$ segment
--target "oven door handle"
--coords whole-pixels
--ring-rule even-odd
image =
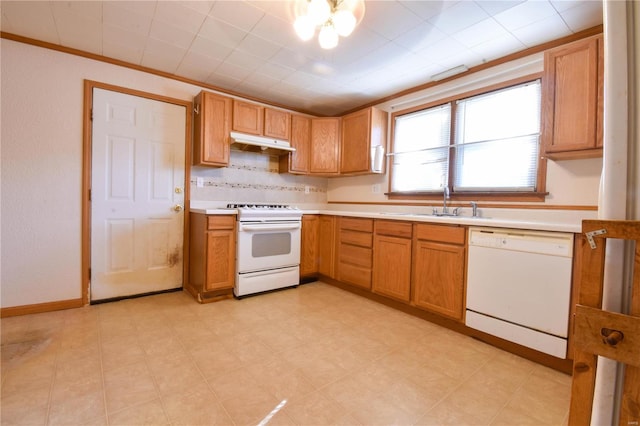
[[[302,228],[300,223],[296,223],[294,224],[279,224],[257,225],[252,225],[240,224],[239,231],[247,231],[251,232],[252,231],[265,232],[287,230],[293,230]]]

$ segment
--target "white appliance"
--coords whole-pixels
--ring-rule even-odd
[[[231,204],[226,207],[237,209],[238,231],[236,265],[236,278],[234,293],[237,297],[298,285],[299,277],[301,226],[302,212],[296,208],[280,205]]]
[[[296,151],[288,141],[247,134],[244,134],[236,132],[230,132],[230,135],[232,147],[242,150],[262,152],[269,154],[273,154],[280,155]]]
[[[470,228],[467,277],[466,326],[473,328],[562,359],[566,358],[571,288],[573,245],[573,234],[508,229]]]

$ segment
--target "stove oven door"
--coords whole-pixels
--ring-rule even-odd
[[[296,266],[300,264],[300,246],[301,224],[300,220],[290,222],[266,223],[246,223],[240,222],[238,228],[237,259],[237,270],[238,274]]]

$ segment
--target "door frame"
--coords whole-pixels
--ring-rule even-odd
[[[184,207],[183,234],[183,288],[188,279],[189,237],[190,183],[192,120],[193,102],[164,96],[128,88],[85,79],[84,84],[83,115],[82,203],[82,240],[81,282],[82,302],[83,306],[89,304],[91,256],[91,208],[92,144],[93,123],[92,119],[93,97],[93,89],[97,88],[172,104],[185,107],[185,142]]]

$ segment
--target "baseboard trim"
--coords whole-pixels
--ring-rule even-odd
[[[79,308],[83,306],[82,298],[67,300],[51,302],[3,308],[0,309],[0,316],[1,318],[49,312],[68,309]]]
[[[552,356],[488,334],[468,327],[464,323],[452,320],[416,307],[404,302],[391,299],[372,292],[368,290],[344,283],[326,276],[320,275],[319,280],[325,283],[342,289],[385,305],[422,319],[476,339],[493,346],[530,360],[537,363],[567,374],[571,375],[573,370],[573,359],[560,359]]]

